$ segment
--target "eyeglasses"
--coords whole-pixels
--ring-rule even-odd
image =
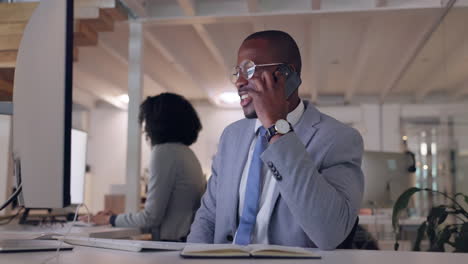
[[[279,63],[259,64],[255,64],[253,61],[249,60],[243,60],[240,65],[233,68],[230,76],[231,82],[235,84],[239,78],[241,76],[247,80],[251,79],[254,75],[257,67],[261,67],[274,66],[283,64],[285,63]]]

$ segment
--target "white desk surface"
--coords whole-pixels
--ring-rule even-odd
[[[3,226],[0,226],[0,239],[31,239],[43,234],[57,233],[58,234],[65,234],[69,231],[71,223],[67,223],[64,225],[58,224],[38,226],[18,225],[15,223]],[[70,231],[70,235],[74,235],[92,237],[98,232],[102,234],[101,238],[118,238],[140,235],[141,233],[138,228],[116,228],[109,226],[99,226],[83,227],[73,226]]]
[[[75,264],[90,264],[94,263],[117,264],[171,264],[188,263],[192,264],[211,263],[221,263],[225,264],[236,263],[292,263],[347,264],[439,264],[449,264],[468,263],[468,254],[464,253],[444,253],[410,252],[378,251],[354,250],[317,251],[323,258],[319,260],[305,260],[283,259],[284,260],[260,259],[184,259],[179,256],[179,252],[157,252],[153,251],[139,252],[132,252],[86,247],[77,246],[71,251],[62,251],[58,260],[56,258],[45,263],[52,264],[60,263]],[[53,252],[3,253],[0,253],[0,264],[41,263],[57,254]],[[30,238],[31,235],[38,231],[36,228],[23,228],[16,226],[4,226],[0,228],[0,239],[13,239]],[[77,228],[77,231],[93,231],[100,228],[95,227],[93,228]]]
[[[61,253],[59,259],[50,260],[46,263],[88,264],[97,263],[122,264],[126,263],[135,264],[177,264],[188,263],[192,264],[213,263],[220,263],[225,264],[236,263],[289,263],[287,264],[302,263],[333,264],[400,264],[460,264],[468,262],[468,254],[460,253],[444,253],[410,252],[377,251],[357,250],[318,251],[322,258],[318,260],[270,259],[184,259],[179,256],[179,252],[129,252],[106,249],[91,248],[85,247],[76,247],[71,251],[65,251]],[[30,253],[16,253],[0,254],[0,263],[4,264],[42,263],[46,260],[54,256],[55,252],[32,252]]]

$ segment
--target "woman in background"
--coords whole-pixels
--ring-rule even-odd
[[[159,95],[147,98],[140,106],[139,120],[142,125],[152,147],[149,170],[149,179],[147,197],[144,208],[141,212],[115,215],[108,211],[103,211],[92,217],[91,221],[97,224],[110,224],[116,227],[139,227],[147,232],[151,232],[153,240],[176,241],[185,241],[187,235],[195,213],[200,205],[200,201],[205,189],[206,181],[199,162],[195,155],[189,146],[195,142],[202,127],[195,109],[184,97],[170,93],[164,93]],[[83,217],[84,221],[88,217]]]

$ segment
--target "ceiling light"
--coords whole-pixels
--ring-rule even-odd
[[[217,96],[218,98],[218,102],[222,104],[231,106],[234,105],[239,105],[240,101],[240,100],[239,96],[237,92],[223,92]]]
[[[420,147],[420,151],[421,155],[426,156],[428,153],[428,147],[426,143],[421,143]]]
[[[116,99],[121,102],[124,103],[128,104],[129,102],[129,98],[128,94],[124,94],[117,96],[117,98]]]

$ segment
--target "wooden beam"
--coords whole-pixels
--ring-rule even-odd
[[[323,1],[319,0],[311,0],[311,6],[312,10],[320,10],[321,8],[321,2]]]
[[[0,68],[14,68],[16,65],[17,51],[0,51]]]
[[[462,83],[456,86],[457,87],[452,87],[451,92],[449,92],[449,97],[453,100],[459,100],[463,97],[468,94],[468,78],[465,79],[465,80],[461,82]]]
[[[13,99],[12,95],[5,93],[4,93],[0,91],[0,101],[11,101],[9,102],[13,101]]]
[[[73,47],[73,62],[77,62],[79,57],[79,51],[78,47],[74,46],[76,47]]]
[[[445,32],[450,29],[454,25],[465,25],[468,21],[465,14],[454,11],[449,19],[448,17],[443,23],[439,37],[440,44],[442,48],[441,57],[439,60],[431,64],[432,66],[419,80],[418,85],[420,86],[414,95],[414,100],[418,102],[423,100],[427,96],[435,89],[440,88],[440,83],[437,87],[437,82],[441,78],[445,78],[450,69],[450,65],[463,65],[465,62],[465,57],[459,55],[464,53],[465,49],[467,35],[466,34],[468,31],[461,32],[463,27],[453,27],[454,32],[460,32],[460,34],[456,34],[450,40],[452,44],[447,43],[446,34]],[[468,85],[467,81],[462,87]],[[447,87],[448,89],[457,87]],[[458,87],[461,85],[458,82]]]
[[[421,84],[425,84],[420,87],[416,92],[414,96],[415,101],[419,102],[423,100],[427,96],[435,89],[439,86],[434,85],[441,74],[446,74],[445,66],[446,67],[451,64],[455,64],[459,62],[463,63],[465,59],[459,54],[462,54],[464,49],[464,42],[460,41],[453,50],[450,54],[444,54],[440,63],[436,63],[432,69],[430,69],[428,74],[421,80]]]
[[[107,13],[103,11],[105,10],[100,9],[99,12],[99,18],[91,19],[87,19],[81,20],[81,23],[87,24],[92,29],[97,32],[110,32],[114,30],[114,22],[113,18]]]
[[[314,10],[311,8],[306,8],[299,10],[294,9],[288,10],[274,10],[266,12],[248,13],[244,10],[227,14],[205,9],[208,12],[194,16],[179,15],[171,16],[148,16],[137,19],[146,26],[161,25],[191,25],[195,23],[203,24],[243,23],[254,18],[279,19],[283,20],[285,19],[303,17],[310,15],[322,14],[329,15],[338,14],[358,15],[367,12],[374,12],[376,9],[373,3],[365,6],[359,3],[359,7],[354,8],[348,3],[354,1],[341,1],[333,1],[337,6],[329,9],[322,5],[320,10]],[[408,5],[392,5],[384,8],[385,12],[397,11],[410,12],[429,12],[432,10],[441,10],[440,2],[436,1],[424,1],[414,1],[414,4]],[[343,5],[342,7],[338,5]]]
[[[356,56],[357,60],[355,64],[354,71],[351,76],[350,85],[345,92],[345,103],[347,104],[351,103],[354,95],[356,91],[361,84],[361,80],[366,76],[365,68],[372,54],[372,50],[373,44],[372,40],[374,35],[378,35],[379,28],[376,21],[373,21],[372,16],[370,16],[367,22],[367,25],[361,37],[361,41],[359,49]]]
[[[107,8],[114,8],[116,5],[116,0],[74,0],[74,7],[77,8],[88,7]]]
[[[254,13],[259,12],[259,5],[258,0],[247,0],[247,9],[249,13]]]
[[[218,64],[222,67],[225,72],[227,72],[229,67],[228,67],[226,62],[222,54],[216,45],[203,24],[194,24],[193,26],[195,30],[198,34],[203,42],[210,52]]]
[[[94,94],[91,94],[91,93],[76,86],[74,86],[73,89],[73,103],[76,103],[88,109],[90,109],[94,108],[97,98]]]
[[[152,34],[147,31],[145,32],[144,38],[149,42],[151,46],[157,50],[163,57],[166,60],[173,66],[174,66],[181,76],[182,75],[188,77],[197,88],[201,91],[204,91],[208,96],[208,92],[204,86],[199,84],[199,83],[193,76],[190,72],[183,64],[179,63],[179,59],[170,51],[167,47]]]
[[[19,48],[20,42],[22,38],[22,34],[19,34],[15,35],[10,35],[6,36],[4,35],[0,35],[0,51],[5,51],[18,50]]]
[[[6,24],[0,24],[0,36],[9,35],[22,35],[26,26],[26,23],[8,23]]]
[[[180,6],[182,10],[186,17],[187,16],[195,16],[196,14],[196,10],[195,5],[193,0],[177,0],[178,5]]]
[[[0,80],[5,80],[5,81],[13,83],[14,80],[15,68],[0,68]]]
[[[318,100],[319,90],[324,88],[325,82],[324,70],[324,65],[322,65],[321,44],[321,23],[320,18],[316,18],[312,20],[312,21],[307,28],[308,28],[306,41],[307,40],[308,47],[306,51],[308,54],[307,59],[308,57],[310,67],[309,71],[310,77],[310,98],[312,103],[317,103]],[[305,71],[302,71],[304,75]]]
[[[1,92],[8,95],[12,95],[13,93],[13,84],[14,83],[3,80],[0,79],[0,92]]]
[[[223,71],[227,73],[229,68],[222,54],[218,48],[215,44],[209,33],[206,29],[204,25],[196,23],[192,25],[195,30],[205,45],[208,49],[215,60],[223,69]],[[195,10],[195,6],[193,0],[176,0],[186,16],[196,16]]]
[[[383,88],[380,97],[380,102],[383,103],[387,95],[398,85],[400,81],[424,46],[442,22],[450,10],[453,6],[457,0],[450,0],[438,16],[437,19],[424,30],[422,32],[414,43],[407,51],[402,57],[401,63],[397,67],[395,72],[391,76],[390,82]]]
[[[247,0],[247,9],[249,13],[253,14],[259,12],[259,5],[258,0]],[[257,19],[251,19],[252,21],[252,30],[253,34],[255,32],[263,31],[265,30],[265,26],[263,22],[261,22]]]
[[[91,87],[86,85],[81,85],[80,82],[74,82],[74,87],[87,92],[103,101],[108,103],[116,107],[121,109],[125,109],[125,105],[121,102],[115,98],[125,92],[124,90],[117,87],[113,85],[107,81],[102,79],[95,74],[88,71],[84,71],[78,66],[74,66],[73,71],[74,79],[80,80],[81,79],[97,84]]]
[[[144,2],[147,0],[121,0],[132,12],[135,16],[143,18],[143,17],[147,17],[148,15],[147,11],[144,5]]]
[[[30,3],[0,3],[0,23],[20,23],[27,22],[38,5],[37,1]]]
[[[98,35],[96,31],[92,28],[91,28],[89,24],[84,23],[81,21],[77,21],[76,23],[75,21],[74,45],[77,46],[93,46],[97,45],[98,41]]]
[[[128,20],[128,14],[121,8],[118,7],[114,8],[107,8],[101,9],[104,13],[112,18],[114,22],[118,22]]]
[[[101,39],[100,38],[98,45],[103,49],[110,55],[115,59],[119,61],[122,65],[128,66],[128,59],[115,49],[106,42]],[[163,91],[167,91],[168,89],[153,78],[153,77],[146,73],[144,73],[144,78],[148,78],[157,88]]]
[[[375,7],[379,8],[386,7],[387,7],[388,3],[388,1],[386,0],[375,0]]]

